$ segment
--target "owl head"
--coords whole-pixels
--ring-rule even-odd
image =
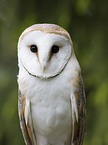
[[[36,24],[24,30],[19,39],[18,46],[18,55],[19,69],[23,68],[26,72],[35,77],[40,78],[51,78],[56,76],[60,74],[65,68],[71,57],[74,52],[73,53],[73,48],[71,39],[69,33],[64,29],[59,26],[52,24]]]

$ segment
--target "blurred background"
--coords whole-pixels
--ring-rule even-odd
[[[108,145],[108,76],[107,78],[108,72],[108,1],[102,0],[103,1],[95,0],[29,0],[0,0],[0,145],[25,145],[19,124],[18,112],[17,107],[17,76],[18,72],[17,61],[17,42],[20,35],[25,28],[33,24],[38,23],[52,23],[57,24],[65,28],[70,34],[72,38],[75,52],[78,59],[80,63],[82,69],[82,73],[85,85],[87,101],[87,109],[86,128],[86,132],[84,140],[84,145]]]

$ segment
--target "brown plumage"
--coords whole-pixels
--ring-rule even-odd
[[[75,122],[73,129],[73,134],[72,139],[73,137],[73,144],[71,145],[81,145],[83,144],[83,140],[85,132],[85,124],[86,110],[86,100],[84,86],[81,74],[80,73],[79,79],[80,83],[79,81],[79,88],[80,88],[78,92],[75,92],[75,97],[77,101],[78,115],[78,123],[76,120],[76,124]]]

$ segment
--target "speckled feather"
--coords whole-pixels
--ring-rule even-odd
[[[30,32],[35,31],[41,31],[47,33],[53,33],[58,35],[62,35],[69,39],[71,43],[71,39],[69,34],[66,30],[59,26],[54,24],[36,24],[34,25],[33,25],[24,30],[24,31],[20,37],[19,41],[22,40],[25,35]]]
[[[32,140],[31,140],[28,132],[26,122],[25,124],[25,119],[24,115],[25,111],[25,104],[26,106],[25,102],[25,98],[22,96],[20,91],[18,89],[18,111],[19,115],[20,125],[23,135],[26,145],[33,145]]]
[[[78,123],[77,120],[75,124],[74,122],[73,133],[72,139],[73,141],[72,145],[81,145],[83,144],[83,140],[85,132],[85,125],[86,109],[86,99],[85,95],[84,86],[81,74],[80,73],[79,80],[79,91],[77,92],[75,92],[75,97],[77,101],[78,115]]]

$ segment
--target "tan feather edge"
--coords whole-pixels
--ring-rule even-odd
[[[18,110],[19,114],[20,126],[23,134],[24,140],[26,145],[33,145],[32,140],[33,142],[33,139],[31,133],[30,127],[27,125],[26,127],[25,118],[25,109],[26,101],[23,95],[22,96],[20,91],[18,91]]]
[[[77,104],[78,114],[78,123],[77,120],[74,124],[72,134],[73,132],[72,137],[72,143],[70,144],[75,145],[81,145],[83,144],[83,140],[85,132],[85,124],[86,108],[86,100],[84,86],[81,74],[79,76],[79,89],[80,87],[79,91],[78,91],[74,93]]]
[[[49,34],[53,33],[53,34],[65,36],[70,42],[72,46],[72,43],[69,33],[63,28],[57,25],[53,24],[36,24],[34,25],[33,25],[25,29],[21,35],[19,39],[19,44],[20,42],[27,33],[34,31],[41,31],[45,33],[51,33]]]

